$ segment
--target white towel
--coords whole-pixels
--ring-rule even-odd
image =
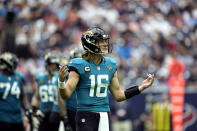
[[[109,122],[108,113],[106,112],[100,112],[99,111],[100,115],[99,127],[98,131],[109,131]]]
[[[62,121],[60,121],[60,123],[58,131],[65,131],[64,126],[64,122]]]

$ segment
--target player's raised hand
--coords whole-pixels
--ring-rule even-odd
[[[152,74],[149,74],[147,79],[144,80],[142,84],[139,88],[140,92],[141,91],[151,86],[154,81],[155,76],[153,75],[155,74],[150,75]]]
[[[59,80],[60,82],[64,82],[66,78],[67,74],[66,72],[68,71],[68,67],[66,66],[60,66],[59,75]]]

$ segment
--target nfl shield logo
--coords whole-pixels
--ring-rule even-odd
[[[99,67],[98,65],[97,70],[100,70],[100,66]]]

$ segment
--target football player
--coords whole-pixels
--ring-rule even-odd
[[[40,73],[36,78],[36,82],[37,88],[36,86],[35,94],[32,100],[32,105],[34,114],[36,115],[41,114],[43,113],[44,115],[40,122],[39,129],[37,130],[44,131],[56,131],[58,130],[61,118],[59,112],[58,104],[57,103],[58,99],[57,96],[58,76],[58,72],[57,72],[59,65],[59,56],[55,52],[51,52],[47,54],[46,54],[44,58],[45,64],[45,68],[47,72],[43,73]]]
[[[26,110],[30,110],[29,105],[26,97],[24,91],[23,86],[24,82],[24,78],[22,74],[18,72],[16,72],[16,68],[18,63],[18,59],[16,55],[12,53],[6,52],[0,55],[0,71],[1,69],[0,76],[0,130],[5,131],[22,131],[24,130],[24,126],[23,126],[21,109]]]
[[[131,87],[124,91],[120,87],[117,75],[117,64],[115,60],[111,58],[104,56],[107,54],[112,52],[112,46],[109,42],[109,35],[105,33],[102,29],[98,28],[91,28],[82,34],[81,41],[83,47],[85,51],[82,56],[82,58],[73,59],[69,62],[68,67],[66,66],[61,67],[59,71],[59,80],[58,85],[60,94],[64,99],[68,99],[71,95],[74,90],[76,90],[77,98],[77,108],[76,121],[77,131],[109,131],[109,120],[108,115],[110,111],[109,107],[109,103],[108,96],[110,91],[115,100],[119,102],[130,98],[138,94],[150,86],[151,86],[154,80],[154,75],[150,75],[140,86]],[[66,74],[67,71],[69,71],[68,79],[65,84]]]
[[[76,91],[73,91],[73,92],[69,99],[67,99],[66,103],[67,113],[68,119],[73,131],[76,131],[76,123],[75,119],[77,108],[77,104]],[[81,58],[83,50],[81,49],[76,48],[70,51],[69,60],[71,60],[75,58]]]

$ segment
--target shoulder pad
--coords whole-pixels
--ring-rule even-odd
[[[111,70],[115,73],[117,69],[117,63],[114,59],[109,57],[105,57],[106,65],[109,67],[107,68]]]
[[[115,59],[108,57],[105,58],[110,60],[108,61],[110,61],[114,64],[118,64],[117,63],[115,60]]]
[[[84,70],[84,66],[87,62],[85,59],[81,58],[74,58],[76,59],[73,59],[69,62],[68,66],[70,67],[74,67],[80,75]]]
[[[15,75],[16,73],[16,77],[17,75],[20,79],[20,80],[24,81],[24,75],[22,73],[16,72]]]
[[[48,74],[46,73],[41,73],[36,76],[36,80],[42,79]]]
[[[76,59],[72,59],[70,60],[68,65],[73,64],[82,64],[85,60],[82,58],[74,58]]]
[[[117,66],[117,61],[116,63],[115,59],[109,57],[105,57],[105,59],[108,64],[112,64]]]

